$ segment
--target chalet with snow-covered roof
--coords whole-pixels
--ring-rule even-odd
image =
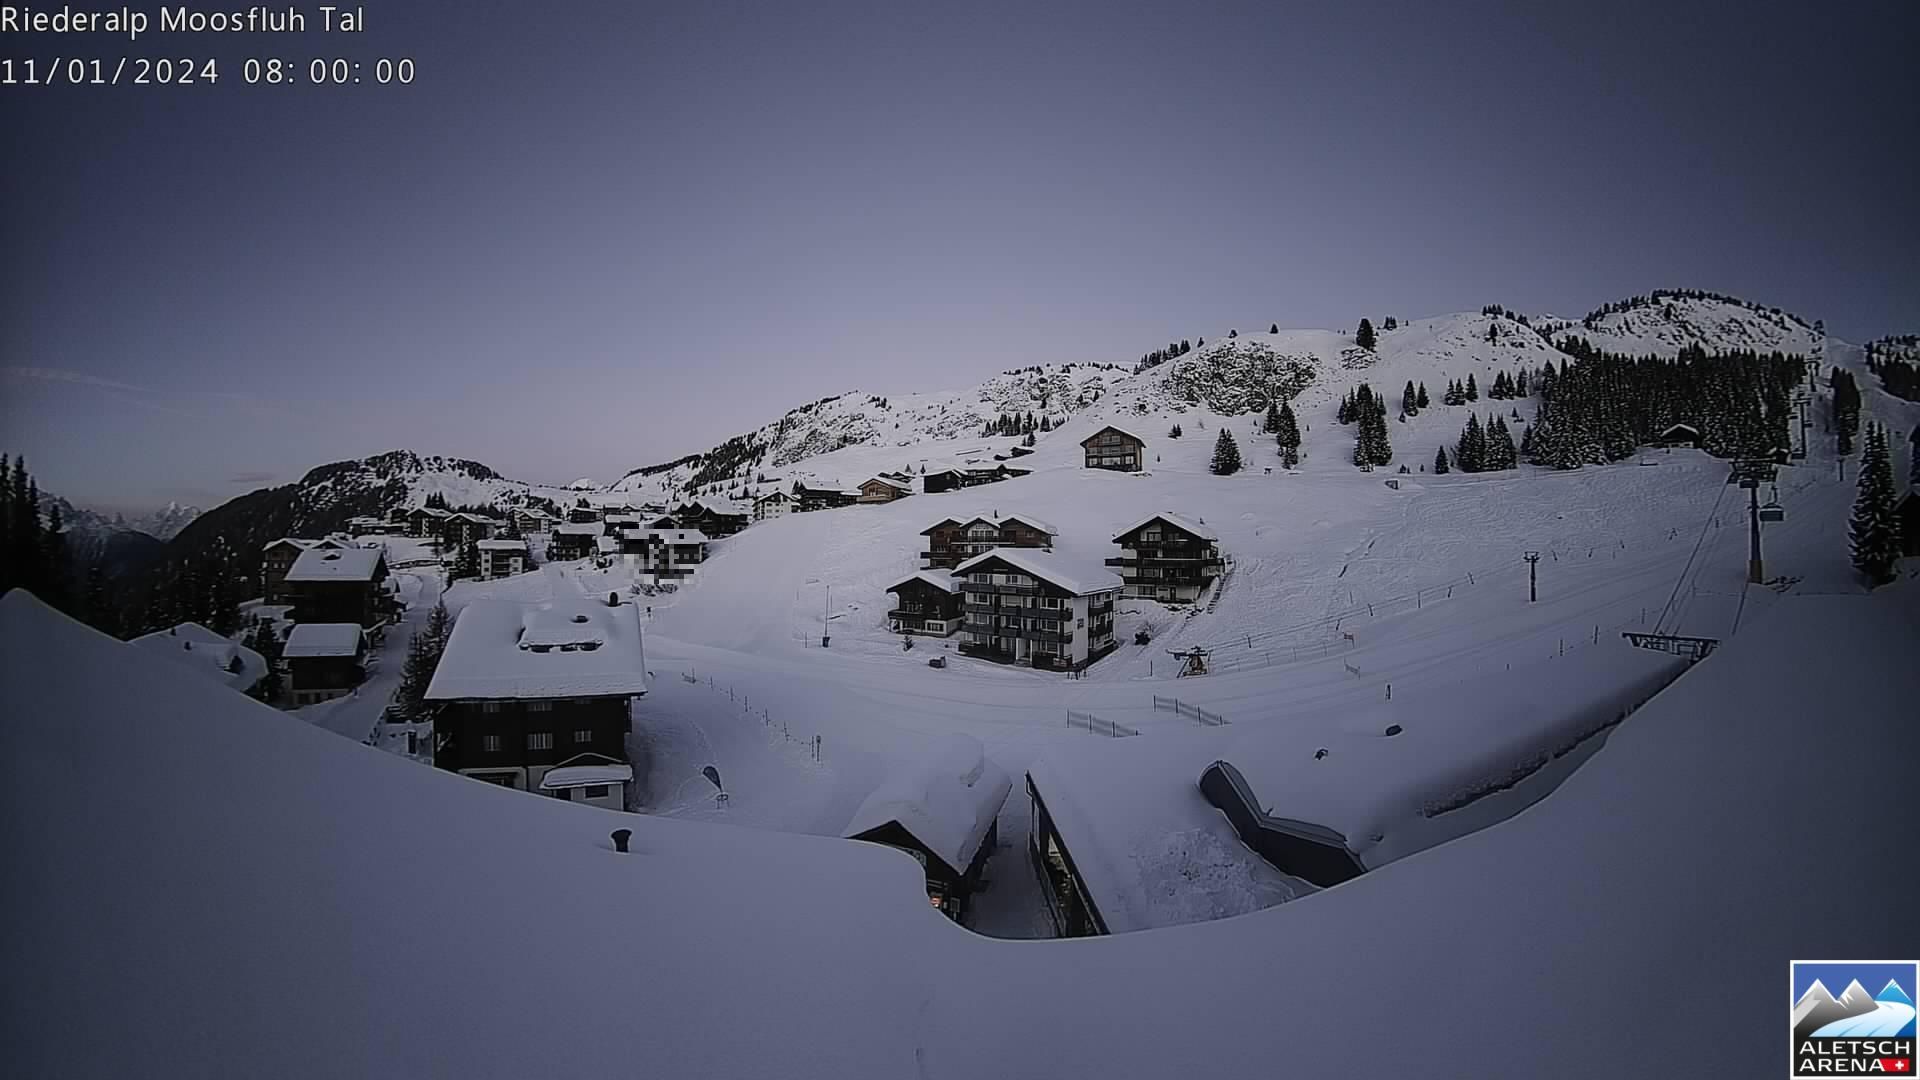
[[[1694,426],[1683,423],[1675,423],[1666,428],[1660,435],[1658,440],[1661,445],[1669,447],[1698,447],[1701,437],[1699,430]]]
[[[483,581],[520,574],[532,568],[531,556],[527,542],[523,539],[496,538],[476,541],[479,556],[478,579]]]
[[[993,515],[943,519],[921,533],[928,538],[927,548],[919,553],[929,569],[952,568],[971,558],[995,547],[1051,549],[1058,531],[1053,526],[1033,516],[1015,513],[1003,516]]]
[[[1119,428],[1109,425],[1082,440],[1086,467],[1110,470],[1135,472],[1144,469],[1144,440]]]
[[[1112,542],[1121,546],[1122,555],[1106,559],[1106,566],[1117,568],[1125,585],[1124,596],[1151,599],[1166,603],[1190,603],[1197,600],[1208,584],[1220,576],[1225,568],[1216,533],[1203,523],[1171,513],[1156,514],[1116,534]]]
[[[566,509],[565,518],[566,523],[579,524],[598,523],[604,519],[604,512],[600,507],[589,505],[578,505]]]
[[[299,556],[314,546],[314,541],[290,537],[283,537],[265,545],[262,554],[262,591],[263,603],[278,604],[285,602],[286,591],[284,584],[286,575]]]
[[[650,686],[637,610],[631,603],[614,606],[580,597],[559,597],[538,606],[484,598],[468,604],[457,618],[425,698],[439,707],[434,719],[436,766],[519,790],[625,806],[625,796],[584,796],[580,785],[542,786],[549,771],[579,766],[578,755],[596,755],[592,763],[601,768],[629,764],[626,738],[631,730],[630,704]]]
[[[722,538],[736,534],[751,523],[753,512],[750,506],[744,507],[727,500],[710,499],[695,501],[675,507],[671,514],[673,524],[654,527],[691,529],[700,531],[710,538]]]
[[[861,492],[844,490],[836,487],[813,487],[797,483],[794,494],[798,502],[797,509],[801,512],[811,512],[854,505],[860,497]]]
[[[636,574],[650,576],[656,584],[662,581],[680,581],[692,576],[707,556],[708,537],[698,529],[628,529],[621,532],[618,539],[618,550],[622,558]]]
[[[959,564],[953,572],[962,585],[964,620],[961,654],[994,661],[1051,670],[1081,670],[1116,648],[1113,633],[1114,605],[1124,583],[1096,562],[1069,557],[1058,552],[1020,548],[995,548]]]
[[[450,513],[446,510],[429,507],[415,507],[405,512],[404,518],[406,535],[417,538],[437,538],[441,536],[443,523]]]
[[[862,504],[874,504],[890,502],[913,494],[912,482],[884,475],[878,475],[863,482],[860,486],[857,501]]]
[[[370,535],[383,535],[389,533],[394,529],[392,523],[385,519],[375,516],[357,516],[349,519],[347,523],[347,530],[355,536]]]
[[[267,662],[260,654],[209,628],[195,622],[184,622],[172,628],[135,637],[127,643],[148,652],[162,655],[214,681],[244,693],[252,689],[267,672]]]
[[[605,809],[624,810],[626,802],[625,794],[633,779],[633,769],[630,764],[607,755],[589,752],[572,755],[543,773],[539,782],[539,792],[556,798],[598,806]]]
[[[546,532],[555,522],[555,517],[540,507],[516,507],[509,512],[508,519],[516,530],[523,534]]]
[[[597,551],[596,539],[604,534],[604,524],[597,520],[585,523],[569,522],[556,525],[548,535],[547,559],[552,560],[572,560],[588,558]]]
[[[980,885],[986,863],[997,845],[997,818],[1011,790],[1011,777],[986,757],[980,741],[970,736],[954,733],[943,736],[927,755],[895,771],[859,806],[842,835],[850,839],[877,843],[898,849],[914,859],[923,871],[931,904],[956,921],[964,923],[970,898]]]
[[[966,472],[958,467],[938,467],[925,472],[920,475],[921,489],[924,493],[933,494],[957,489],[966,485]]]
[[[449,515],[443,520],[441,538],[442,544],[449,548],[463,547],[469,543],[491,538],[500,532],[504,524],[502,520],[475,513],[457,512]]]
[[[992,465],[971,465],[963,470],[963,482],[967,486],[998,482],[1004,480],[1029,475],[1031,470],[1009,466],[1003,463],[997,462]]]
[[[345,696],[366,679],[367,637],[358,623],[301,622],[289,633],[282,654],[287,672],[287,690],[294,705],[302,706]]]
[[[390,577],[382,548],[354,548],[336,549],[318,546],[300,554],[284,576],[286,598],[292,605],[291,616],[295,622],[350,623],[369,628],[382,625],[397,613],[398,606],[387,586]]]
[[[757,498],[754,502],[753,515],[755,522],[783,516],[795,511],[798,501],[788,492],[777,490]]]
[[[951,574],[944,571],[920,570],[886,590],[898,597],[894,608],[887,612],[890,628],[901,633],[945,637],[959,631],[963,622],[962,599],[959,583]]]

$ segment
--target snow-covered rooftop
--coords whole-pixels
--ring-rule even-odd
[[[959,592],[960,583],[951,573],[940,570],[922,570],[916,571],[903,580],[888,588],[888,592],[897,591],[903,586],[916,581],[925,583],[949,593]]]
[[[1051,551],[1034,548],[996,547],[963,562],[953,569],[955,575],[964,574],[985,561],[996,559],[1077,595],[1122,588],[1124,583],[1098,560],[1058,550]]]
[[[989,512],[962,519],[950,519],[959,524],[968,525],[978,521],[1001,527],[1008,522],[1017,522],[1037,531],[1050,535],[1058,536],[1058,529],[1050,523],[1029,514],[1019,513],[996,514]]]
[[[476,546],[480,550],[525,551],[528,543],[523,539],[493,538],[476,541]]]
[[[158,631],[132,638],[129,644],[187,665],[194,670],[227,686],[244,691],[253,686],[266,672],[266,661],[260,654],[198,623],[185,622],[169,630]],[[235,657],[240,658],[240,671],[230,670]]]
[[[636,608],[631,603],[609,608],[602,602],[555,594],[554,600],[536,606],[504,600],[486,599],[472,601],[459,614],[426,697],[431,700],[636,696],[646,692],[648,685],[642,639]]]
[[[1781,955],[1880,956],[1912,935],[1907,914],[1916,887],[1910,815],[1871,808],[1910,786],[1920,729],[1905,719],[1920,691],[1920,669],[1907,662],[1920,631],[1912,583],[1860,595],[1786,596],[1629,720],[1550,797],[1503,823],[1274,910],[1172,930],[1053,945],[991,942],[955,929],[926,903],[918,867],[870,845],[661,817],[623,815],[497,789],[355,745],[63,618],[20,589],[0,598],[0,786],[13,827],[0,900],[19,927],[8,960],[36,980],[3,1014],[11,1070],[23,1075],[135,1075],[164,1059],[186,1071],[228,1075],[787,1075],[799,1080],[903,1074],[1173,1076],[1200,1059],[1235,1075],[1351,1073],[1357,1023],[1392,1017],[1365,1030],[1367,1066],[1446,1076],[1750,1076],[1777,1070]],[[1670,1021],[1672,995],[1621,993],[1623,982],[1682,986],[1705,970],[1738,974],[1715,985],[1716,1039]],[[1147,1019],[1116,1023],[1116,994],[1150,993]],[[476,954],[506,921],[519,935],[509,957]],[[363,910],[435,911],[433,919],[345,918]],[[68,716],[58,755],[47,754],[46,718]],[[615,855],[607,832],[631,827],[634,854]],[[115,779],[73,799],[75,784],[104,772]],[[597,1037],[557,1040],[528,1034],[565,1027]],[[459,1030],[461,1039],[419,1039],[420,1030]]]
[[[558,790],[593,785],[623,784],[634,779],[631,765],[613,762],[598,755],[590,755],[598,760],[593,763],[571,764],[565,763],[548,771],[543,775],[540,786],[543,790]],[[569,763],[580,759],[571,757]]]
[[[304,551],[314,546],[317,541],[293,537],[282,537],[263,545],[262,551],[285,545],[289,545]]]
[[[637,528],[622,530],[621,535],[622,539],[638,542],[658,542],[671,544],[707,543],[710,538],[699,529],[677,529]]]
[[[1081,440],[1081,445],[1085,445],[1101,434],[1109,430],[1144,443],[1144,439],[1132,432],[1113,424],[1104,424],[1090,435]]]
[[[597,536],[604,534],[605,526],[603,522],[595,522],[579,523],[563,522],[554,527],[553,532],[560,535]]]
[[[381,548],[326,548],[316,547],[302,553],[289,568],[286,578],[289,582],[348,581],[372,581],[382,563],[384,553]]]
[[[1510,816],[1547,793],[1595,749],[1598,739],[1569,750],[1657,692],[1686,668],[1683,659],[1618,643],[1602,643],[1513,672],[1483,694],[1480,681],[1424,689],[1417,699],[1386,702],[1324,719],[1236,714],[1230,726],[1093,742],[1044,756],[1029,768],[1030,774],[1111,931],[1138,930],[1229,916],[1283,902],[1312,888],[1279,872],[1240,840],[1230,822],[1199,792],[1199,776],[1216,759],[1236,766],[1268,813],[1334,830],[1370,869]]]
[[[1195,520],[1171,513],[1156,513],[1116,532],[1112,539],[1117,540],[1156,520],[1169,524],[1203,540],[1216,541],[1220,538],[1211,528]]]
[[[951,732],[941,737],[925,756],[888,776],[855,812],[842,834],[851,838],[896,822],[941,860],[956,877],[966,872],[1012,789],[1009,775],[986,758],[979,739]]]
[[[284,646],[283,655],[289,658],[340,657],[357,655],[361,648],[363,631],[359,625],[351,623],[300,623],[295,626],[289,634]]]
[[[913,491],[911,481],[904,481],[891,477],[876,475],[862,482],[862,487],[876,483],[888,486],[896,490],[909,492]]]

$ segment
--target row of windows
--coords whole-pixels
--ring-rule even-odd
[[[549,750],[553,748],[553,732],[526,733],[526,750]],[[482,752],[500,752],[503,748],[503,737],[499,735],[482,735]],[[587,744],[593,742],[593,732],[589,729],[578,729],[573,732],[573,743],[578,744]]]

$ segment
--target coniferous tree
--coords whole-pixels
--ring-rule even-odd
[[[1850,546],[1853,564],[1873,585],[1884,584],[1894,578],[1894,567],[1901,550],[1900,524],[1895,512],[1896,503],[1886,430],[1877,424],[1868,426],[1863,442],[1861,466],[1857,480],[1857,495],[1849,525]]]
[[[1275,323],[1270,326],[1270,334],[1277,334],[1278,330],[1277,323]]]
[[[56,609],[72,614],[73,606],[70,585],[71,561],[60,504],[54,501],[50,506],[46,524],[41,539],[40,563],[43,568],[43,577],[39,589],[40,598]]]
[[[1383,320],[1382,329],[1386,331],[1391,331],[1396,329],[1398,325],[1397,317],[1389,316]]]
[[[1357,329],[1355,341],[1357,346],[1363,349],[1372,350],[1376,345],[1376,336],[1375,331],[1369,319],[1362,318]]]
[[[1528,378],[1526,370],[1522,368],[1518,373],[1513,384],[1513,392],[1515,397],[1522,398],[1529,396]]]
[[[1301,434],[1295,415],[1291,409],[1290,402],[1282,402],[1275,432],[1277,443],[1281,451],[1281,457],[1290,467],[1298,463],[1298,452],[1301,445]]]
[[[476,541],[469,541],[460,549],[452,575],[454,580],[473,579],[479,577],[479,551]]]
[[[1469,473],[1478,473],[1484,468],[1485,450],[1484,434],[1476,416],[1470,414],[1469,419],[1456,445],[1455,459],[1461,471]]]
[[[1275,403],[1270,402],[1263,420],[1264,433],[1278,435],[1280,424],[1279,406]]]
[[[1211,471],[1217,475],[1229,475],[1240,471],[1243,463],[1236,443],[1229,429],[1223,428],[1219,432],[1211,464]]]
[[[1032,447],[1036,445],[1036,435],[1032,432],[1028,432],[1023,439],[1022,446]]]
[[[1429,407],[1430,402],[1428,394],[1423,382],[1420,382],[1417,387],[1415,407],[1422,409]]]
[[[0,454],[0,594],[4,594],[16,583],[15,572],[11,559],[13,553],[12,540],[12,520],[14,515],[12,491],[12,468],[11,459],[8,455]]]
[[[1479,400],[1479,395],[1474,376],[1470,373],[1466,381],[1464,393],[1465,400],[1470,402]]]
[[[1446,474],[1449,470],[1447,455],[1444,447],[1441,447],[1436,450],[1436,454],[1433,471],[1437,475],[1441,475]]]
[[[1172,439],[1178,439],[1183,435],[1181,425],[1174,423],[1168,433],[1168,437]]]
[[[1404,387],[1401,402],[1401,412],[1406,415],[1417,415],[1419,409],[1416,391],[1413,383],[1410,379]]]
[[[1484,427],[1486,443],[1486,468],[1490,470],[1503,470],[1512,469],[1517,466],[1517,451],[1504,419],[1496,416]]]

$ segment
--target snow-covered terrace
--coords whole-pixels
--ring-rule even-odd
[[[1788,958],[1912,955],[1915,824],[1900,804],[1920,755],[1920,727],[1907,719],[1920,695],[1920,599],[1905,585],[1872,596],[1786,597],[1644,707],[1550,797],[1502,823],[1303,899],[1246,917],[1089,941],[1023,944],[976,939],[928,907],[916,866],[867,844],[609,812],[492,788],[352,744],[62,618],[18,589],[0,600],[0,812],[10,824],[0,901],[15,926],[0,1035],[19,1076],[190,1074],[307,1077],[394,1075],[1066,1076],[1163,1077],[1205,1070],[1228,1076],[1335,1076],[1362,1070],[1451,1077],[1755,1076],[1779,1070]],[[1635,989],[1708,986],[1713,1038],[1673,1019],[1676,996]],[[49,756],[45,722],[78,717]],[[634,829],[633,854],[613,853],[612,826]],[[75,799],[74,786],[105,771],[115,779]]]
[[[643,695],[649,688],[637,609],[629,603],[614,607],[582,598],[558,595],[551,601],[536,606],[498,599],[475,599],[460,612],[426,696],[428,700],[473,700]]]
[[[129,644],[164,656],[226,686],[244,691],[252,687],[266,673],[267,663],[260,654],[198,623],[185,622],[169,630],[157,631],[131,639]],[[241,660],[238,672],[231,669],[236,656]]]

